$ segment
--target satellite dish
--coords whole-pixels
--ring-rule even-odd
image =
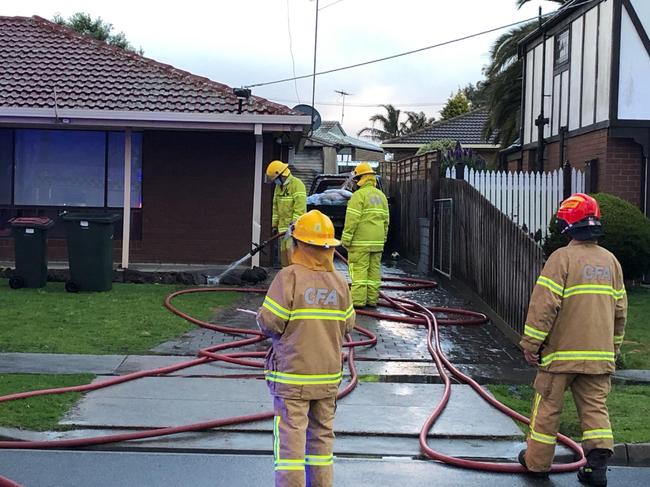
[[[319,128],[321,124],[321,116],[317,110],[311,106],[306,104],[300,104],[293,107],[293,110],[297,111],[304,114],[312,117],[312,121],[313,131]]]

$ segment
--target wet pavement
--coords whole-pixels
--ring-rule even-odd
[[[518,348],[503,336],[496,326],[489,322],[483,325],[463,326],[440,326],[441,346],[448,358],[463,372],[470,374],[482,382],[528,383],[534,376],[534,371],[526,365]],[[375,333],[377,337],[377,344],[373,347],[357,348],[357,361],[373,361],[433,364],[426,343],[426,329],[422,326],[388,320],[381,320],[359,315],[357,323]],[[200,349],[234,340],[239,337],[225,335],[204,329],[194,329],[177,339],[164,343],[153,349],[156,354],[195,355]],[[441,286],[435,289],[412,291],[386,291],[389,295],[413,299],[428,306],[475,309],[470,301]],[[263,295],[243,294],[231,308],[220,311],[211,321],[219,324],[251,329],[257,328],[250,316],[236,311],[236,307],[256,311],[262,303]],[[384,276],[397,277],[421,277],[396,267],[384,266],[383,271]],[[247,351],[260,351],[268,348],[266,342],[243,348]],[[393,310],[379,307],[379,311],[394,314]],[[337,263],[337,268],[346,275],[345,267]],[[416,380],[416,374],[406,374]],[[441,319],[447,315],[440,314]]]
[[[0,472],[27,487],[77,487],[82,486],[105,487],[139,487],[143,486],[194,487],[256,487],[273,485],[273,458],[269,455],[221,455],[174,453],[153,453],[74,451],[25,451],[7,450],[0,457]],[[336,458],[333,483],[338,487],[385,487],[398,485],[402,487],[421,487],[427,485],[460,487],[496,484],[506,487],[562,487],[579,485],[574,473],[553,475],[549,480],[535,480],[524,475],[508,474],[496,474],[459,469],[434,462],[400,458]],[[650,468],[615,468],[609,470],[610,485],[650,485]]]
[[[60,423],[64,425],[87,428],[151,428],[175,426],[270,411],[270,396],[264,380],[231,378],[148,377],[87,393],[73,408]],[[352,394],[338,401],[335,428],[338,433],[379,436],[412,436],[415,442],[423,423],[442,397],[444,385],[438,384],[365,383],[360,383]],[[449,404],[432,429],[432,435],[448,438],[459,437],[523,439],[523,434],[514,422],[487,404],[469,386],[455,385]],[[222,429],[228,430],[272,432],[272,420],[230,426]],[[96,383],[106,378],[98,377]]]

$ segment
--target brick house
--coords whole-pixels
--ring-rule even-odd
[[[650,146],[650,4],[645,0],[595,0],[590,3],[571,1],[520,43],[520,54],[524,60],[524,72],[520,147],[507,150],[504,156],[507,167],[514,170],[552,170],[567,162],[578,168],[588,166],[589,190],[607,192],[621,197],[638,206],[648,215],[648,157]]]
[[[271,187],[262,184],[264,165],[273,158],[286,158],[290,144],[297,145],[311,118],[259,97],[236,96],[230,87],[108,45],[38,17],[0,17],[0,202],[0,261],[13,259],[13,245],[7,221],[14,216],[45,215],[57,220],[48,246],[51,260],[67,259],[63,228],[57,217],[62,210],[113,212],[122,214],[122,223],[116,225],[115,257],[126,268],[132,262],[226,263],[250,250],[250,244],[264,239],[270,232]]]
[[[487,140],[482,133],[489,114],[485,108],[480,108],[450,119],[438,121],[428,127],[416,132],[382,142],[381,147],[388,153],[392,153],[395,161],[415,155],[421,146],[437,140],[450,139],[460,143],[463,148],[470,149],[476,154],[481,156],[488,164],[492,164],[497,158],[500,145],[494,143],[492,139]]]

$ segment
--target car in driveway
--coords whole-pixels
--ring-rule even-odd
[[[347,199],[343,198],[337,198],[330,202],[325,203],[321,201],[316,203],[310,203],[310,200],[315,201],[314,195],[322,195],[331,190],[344,190],[350,179],[350,173],[344,173],[342,174],[320,174],[316,176],[312,182],[308,195],[307,211],[316,209],[329,216],[334,225],[337,238],[340,238],[344,225],[347,206]],[[377,187],[384,192],[381,176],[377,175]],[[389,197],[389,207],[391,202]]]

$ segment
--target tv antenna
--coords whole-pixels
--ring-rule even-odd
[[[342,110],[341,121],[341,125],[343,125],[344,114],[345,102],[345,96],[351,96],[352,94],[347,92],[343,90],[334,90],[334,92],[339,94],[342,95]]]

